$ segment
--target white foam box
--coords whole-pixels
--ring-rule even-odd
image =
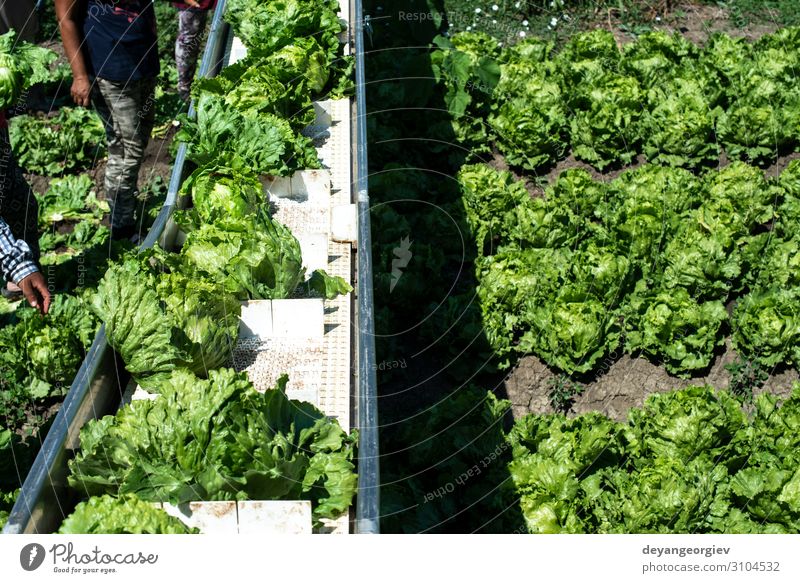
[[[312,534],[312,517],[311,502],[306,500],[299,501],[217,501],[191,502],[179,505],[165,503],[161,506],[168,514],[177,518],[191,528],[198,528],[202,534]]]
[[[238,524],[239,534],[312,534],[312,509],[310,501],[238,501]]]
[[[322,298],[310,298],[308,299],[290,299],[272,300],[273,337],[290,338],[322,338],[324,334],[324,306]]]
[[[230,52],[229,64],[235,63],[245,58],[247,54],[247,49],[241,40],[237,37],[233,37]]]
[[[319,388],[301,389],[295,389],[291,387],[291,377],[290,379],[290,386],[288,386],[286,391],[287,397],[291,400],[295,400],[310,403],[319,408]]]
[[[332,113],[333,105],[333,100],[314,101],[313,106],[315,117],[314,126],[329,128],[334,122]]]
[[[310,125],[301,130],[301,134],[315,142],[323,142],[329,138],[334,121],[332,114],[332,100],[314,102],[313,104],[315,119]]]
[[[162,504],[163,510],[168,514],[178,519],[190,528],[196,528],[205,534],[238,534],[238,522],[236,501],[222,501],[212,502],[190,502],[178,505],[167,503]]]
[[[356,243],[358,238],[358,212],[356,204],[345,204],[333,206],[331,214],[331,238],[337,242],[345,242]]]
[[[330,204],[331,188],[331,179],[330,174],[327,170],[316,169],[298,171],[290,177],[261,176],[261,180],[263,188],[269,199],[275,201],[285,198],[317,206],[326,206]]]
[[[307,278],[309,278],[314,271],[318,269],[326,270],[328,267],[328,236],[324,233],[313,233],[311,234],[299,234],[297,238],[301,248],[302,258],[302,264],[306,271]]]
[[[307,201],[311,204],[325,206],[330,204],[331,190],[331,177],[329,171],[320,169],[304,170],[297,172],[291,176],[291,186],[292,196],[296,199]]]
[[[283,198],[292,198],[291,183],[291,178],[289,177],[272,176],[268,175],[262,175],[260,178],[264,192],[270,200],[273,200]]]
[[[239,339],[254,339],[265,340],[273,338],[322,338],[324,334],[324,306],[322,298],[311,298],[307,299],[269,300],[254,300],[243,302],[242,306],[239,333]]]

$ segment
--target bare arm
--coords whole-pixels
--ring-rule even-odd
[[[82,106],[88,106],[90,89],[89,76],[84,57],[81,51],[81,46],[83,38],[79,23],[79,17],[80,11],[85,9],[85,0],[55,0],[55,8],[66,55],[73,73],[73,82],[71,93],[76,104]]]

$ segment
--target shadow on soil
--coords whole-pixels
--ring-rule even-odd
[[[473,267],[475,244],[466,225],[455,175],[468,154],[455,140],[441,92],[435,84],[428,46],[437,33],[431,20],[409,19],[408,14],[431,14],[427,2],[407,0],[378,12],[376,2],[365,2],[365,13],[373,15],[371,39],[366,40],[369,122],[370,184],[377,336],[381,457],[382,532],[524,532],[521,515],[511,494],[507,465],[511,452],[503,435],[510,419],[508,407],[497,402],[506,397],[502,378],[491,365],[491,352],[484,338]]]

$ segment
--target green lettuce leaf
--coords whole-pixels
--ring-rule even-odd
[[[305,278],[299,242],[285,226],[262,213],[237,220],[231,219],[219,224],[205,224],[189,234],[182,249],[182,256],[196,269],[241,299],[277,299],[288,298]]]
[[[196,534],[198,529],[189,529],[178,519],[169,515],[165,511],[139,499],[132,494],[116,498],[106,495],[93,497],[86,501],[79,503],[73,512],[67,516],[57,532],[61,534]]]
[[[127,369],[140,384],[147,387],[155,386],[165,375],[178,367],[187,367],[198,375],[206,376],[209,370],[222,365],[229,361],[238,330],[239,303],[220,286],[202,279],[175,273],[154,273],[139,262],[130,259],[121,264],[112,266],[105,274],[92,301],[93,310],[103,322],[109,343],[121,355]]]
[[[774,366],[782,362],[793,363],[800,362],[800,353],[798,349],[800,338],[800,291],[796,288],[772,288],[750,292],[737,303],[732,320],[732,340],[734,348],[744,357],[757,360],[766,366]]]
[[[285,394],[286,376],[281,379],[275,389],[260,393],[255,391],[244,374],[227,369],[211,370],[207,381],[177,369],[158,386],[159,396],[154,400],[136,401],[120,409],[116,416],[89,422],[81,431],[81,451],[70,463],[70,485],[90,495],[133,493],[145,501],[181,503],[194,500],[277,499],[308,499],[312,501],[314,520],[339,516],[349,507],[357,488],[353,462],[355,437],[346,435],[336,422],[329,419],[309,403],[289,400]]]
[[[650,356],[657,358],[670,373],[688,376],[692,371],[707,368],[711,363],[714,349],[725,341],[721,327],[728,317],[724,305],[718,301],[697,302],[684,287],[669,290],[651,290],[639,292],[630,299],[626,311],[625,326],[626,330],[625,347],[630,353],[639,350]]]

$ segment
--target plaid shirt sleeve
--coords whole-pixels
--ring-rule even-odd
[[[4,220],[0,219],[0,271],[6,280],[18,283],[22,280],[38,270],[32,259],[32,254],[30,249],[26,242],[14,238],[10,228]]]

